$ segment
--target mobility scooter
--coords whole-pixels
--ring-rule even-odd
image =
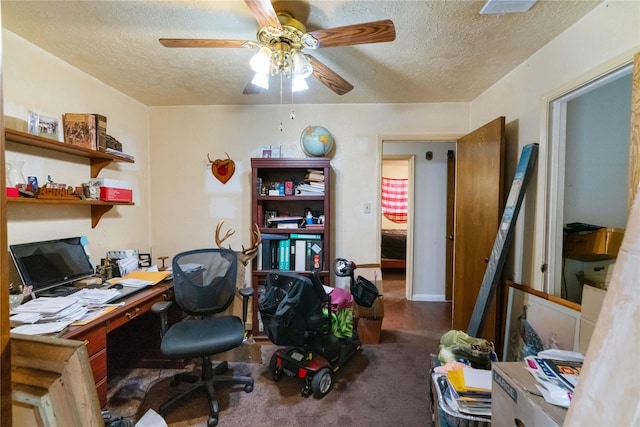
[[[333,383],[333,374],[337,371],[360,350],[361,344],[356,331],[351,328],[351,336],[340,337],[332,333],[332,306],[337,306],[332,300],[332,294],[344,294],[325,287],[315,271],[310,277],[286,271],[274,271],[267,274],[265,289],[259,300],[259,309],[265,331],[272,342],[277,345],[286,347],[276,350],[270,361],[269,367],[274,380],[278,381],[283,374],[304,379],[305,383],[301,393],[305,398],[312,394],[320,399],[329,392]],[[378,294],[375,285],[361,277],[354,279],[355,263],[342,259],[337,259],[334,264],[334,269],[337,276],[350,277],[350,292],[355,302],[370,307]]]

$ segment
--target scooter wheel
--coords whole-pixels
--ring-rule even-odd
[[[269,365],[273,380],[277,382],[280,379],[282,372],[278,369],[277,364],[277,355],[274,353],[271,358],[270,361]]]
[[[312,377],[311,387],[315,397],[320,398],[326,395],[329,391],[332,385],[333,376],[332,371],[328,368],[323,368],[315,374],[313,378]]]

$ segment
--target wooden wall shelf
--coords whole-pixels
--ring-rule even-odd
[[[96,178],[101,170],[112,162],[117,162],[134,163],[134,160],[112,154],[89,149],[64,143],[23,132],[11,129],[5,129],[5,141],[44,149],[90,159],[91,174],[90,178]],[[107,202],[96,200],[66,199],[42,199],[21,197],[19,198],[7,198],[7,203],[44,204],[77,205],[91,206],[91,216],[92,228],[95,228],[102,216],[116,205],[126,205],[133,206],[134,202]]]

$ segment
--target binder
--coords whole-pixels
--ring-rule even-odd
[[[295,260],[294,267],[295,271],[306,271],[305,259],[306,257],[306,240],[299,239],[294,241],[293,249],[295,247]]]

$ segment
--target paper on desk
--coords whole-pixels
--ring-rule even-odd
[[[34,323],[40,320],[42,316],[38,313],[17,313],[17,314],[10,316],[10,322],[19,323]]]
[[[171,273],[170,271],[148,271],[136,270],[120,278],[114,278],[107,281],[112,284],[120,283],[124,285],[131,286],[140,286],[154,285],[166,279]],[[148,283],[141,285],[141,282],[135,282],[137,281],[143,281]],[[131,281],[128,279],[135,279]]]
[[[122,276],[125,276],[130,273],[138,269],[139,267],[139,260],[137,256],[129,257],[117,260],[118,268]]]
[[[57,321],[59,322],[38,323],[34,324],[30,324],[18,326],[10,330],[14,333],[29,335],[49,334],[61,331],[67,327],[72,321]]]
[[[57,313],[78,302],[77,298],[73,296],[69,296],[65,297],[42,297],[31,300],[13,309],[13,312],[18,313],[30,313],[53,314]]]

